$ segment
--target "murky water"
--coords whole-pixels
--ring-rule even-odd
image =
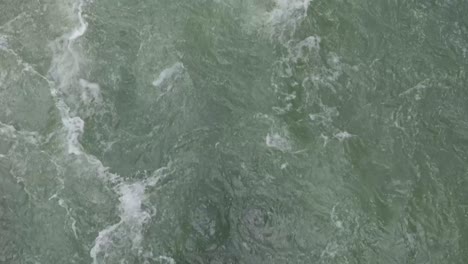
[[[468,1],[462,0],[154,0],[0,0],[0,264],[90,263],[94,264],[133,263],[187,264],[362,263],[442,263],[465,264],[468,255]]]

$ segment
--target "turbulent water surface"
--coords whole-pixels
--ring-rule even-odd
[[[298,263],[465,264],[468,256],[468,0],[0,0],[0,263],[5,264],[120,264],[271,264]]]

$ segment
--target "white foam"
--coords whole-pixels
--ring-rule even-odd
[[[277,7],[283,10],[296,9],[303,9],[305,13],[306,12],[308,8],[311,1],[312,0],[275,0]]]
[[[6,37],[2,35],[0,35],[0,49],[3,50],[7,49],[8,47],[8,42]]]
[[[278,106],[272,107],[272,111],[273,110],[279,115],[285,114],[286,113],[290,111],[291,111],[292,107],[293,107],[292,103],[288,103],[283,107],[276,107]]]
[[[74,29],[70,34],[68,38],[71,41],[73,41],[84,35],[84,34],[86,31],[88,26],[82,15],[83,11],[82,9],[84,4],[84,1],[79,1],[77,8],[78,10],[77,12],[79,23],[80,24],[78,28]]]
[[[74,234],[75,238],[78,238],[76,224],[76,219],[71,216],[71,213],[72,209],[70,209],[64,200],[59,198],[58,202],[59,206],[60,206],[66,210],[67,214],[67,215],[71,220],[72,221],[71,228]],[[51,200],[52,197],[48,199]],[[57,197],[56,195],[55,197]]]
[[[328,144],[329,140],[329,137],[325,135],[322,133],[321,132],[320,138],[322,139],[324,143],[323,142],[323,147],[324,147]]]
[[[280,169],[283,170],[287,168],[288,167],[288,163],[283,163],[282,165],[281,163]]]
[[[414,94],[414,98],[417,102],[418,101],[422,99],[422,92],[428,88],[429,86],[429,79],[425,79],[414,86],[399,94],[400,97],[405,96],[412,94]]]
[[[168,264],[176,264],[175,260],[172,258],[165,256],[160,256],[156,259],[166,262]]]
[[[291,101],[295,99],[296,99],[297,96],[295,91],[290,94],[286,94],[285,99],[287,101]]]
[[[268,13],[268,17],[267,22],[272,28],[271,37],[277,37],[281,42],[286,43],[292,36],[295,32],[298,25],[307,15],[307,11],[309,7],[311,0],[275,0],[275,7],[272,11]]]
[[[289,141],[285,138],[280,135],[281,134],[275,133],[268,133],[266,137],[266,145],[269,147],[277,149],[283,151],[290,151],[291,149],[291,145]]]
[[[332,209],[330,215],[332,223],[336,226],[335,227],[342,231],[343,228],[343,223],[339,218],[336,212],[336,208],[338,204],[336,204]]]
[[[0,86],[1,88],[5,80],[7,75],[6,72],[1,72],[0,70]],[[6,114],[9,115],[8,113]],[[8,109],[6,110],[8,111]]]
[[[68,153],[78,155],[88,161],[89,166],[96,171],[96,175],[114,186],[114,191],[119,195],[119,211],[120,221],[105,228],[99,232],[90,251],[90,255],[94,264],[104,263],[110,258],[114,260],[122,251],[122,246],[127,246],[124,250],[130,250],[139,255],[142,250],[141,243],[143,239],[143,227],[152,216],[142,208],[146,198],[145,189],[150,186],[155,186],[161,176],[166,173],[165,169],[158,170],[147,179],[137,182],[127,183],[119,176],[108,172],[99,159],[89,154],[85,153],[79,140],[84,131],[85,122],[78,114],[79,110],[76,105],[102,103],[100,85],[78,77],[80,73],[81,56],[75,48],[74,43],[85,34],[88,26],[83,17],[84,0],[81,0],[74,7],[78,20],[78,26],[70,32],[64,35],[51,44],[54,54],[51,68],[48,72],[55,82],[51,87],[50,91],[55,101],[65,132]],[[175,80],[184,67],[181,63],[177,63],[163,71],[155,82],[156,86],[165,85],[170,80]],[[72,229],[76,233],[76,222],[72,222]]]
[[[144,224],[150,219],[150,215],[142,207],[145,200],[145,187],[156,185],[161,174],[159,170],[148,179],[139,182],[127,183],[119,176],[108,172],[99,159],[84,152],[79,140],[84,131],[85,122],[77,114],[79,110],[75,104],[84,105],[99,104],[103,101],[99,84],[78,77],[80,73],[81,56],[75,49],[74,43],[86,33],[87,24],[83,17],[83,9],[84,1],[80,1],[75,7],[79,23],[77,27],[57,40],[52,44],[54,55],[52,66],[49,72],[56,84],[51,86],[51,93],[55,101],[65,131],[68,153],[78,155],[87,160],[89,165],[96,171],[97,176],[114,185],[114,191],[119,195],[119,211],[120,221],[107,227],[99,233],[90,252],[94,263],[104,263],[108,258],[118,256],[121,250],[120,243],[127,241],[128,245],[126,249],[140,253],[143,236],[142,232]],[[181,63],[173,65],[173,70],[169,69],[161,73],[161,83],[173,77],[183,67]],[[76,236],[76,222],[72,220],[72,229]],[[60,207],[68,208],[63,200],[59,200]],[[62,43],[64,39],[69,41]]]
[[[336,107],[330,107],[320,103],[320,107],[321,107],[323,111],[318,113],[309,114],[309,117],[311,120],[312,121],[325,124],[325,123],[329,123],[332,122],[333,118],[339,116],[339,112]]]
[[[308,54],[310,54],[313,52],[318,52],[320,48],[321,37],[317,36],[310,36],[308,37],[289,48],[290,56],[290,57],[296,64],[299,59],[303,59],[308,57]]]
[[[327,78],[329,82],[334,82],[338,80],[338,79],[342,74],[343,73],[343,69],[342,64],[340,58],[337,54],[333,53],[329,53],[328,55],[327,62],[331,67],[330,71],[329,69],[329,75],[325,78]]]
[[[1,137],[0,138],[8,138],[15,139],[19,137],[26,142],[30,144],[36,145],[43,140],[43,138],[39,133],[35,131],[17,130],[12,126],[4,123],[0,122],[0,133]]]
[[[76,77],[79,73],[80,69],[80,59],[78,54],[73,48],[73,44],[77,39],[85,34],[87,28],[87,24],[83,17],[83,10],[84,0],[75,3],[76,14],[79,22],[79,25],[69,33],[67,33],[52,43],[54,54],[51,68],[49,73],[55,81],[55,85],[51,85],[51,94],[55,101],[60,114],[63,126],[66,132],[66,137],[68,149],[68,153],[78,155],[83,154],[81,145],[79,139],[84,131],[84,121],[80,117],[75,115],[66,102],[72,99],[76,85]],[[84,101],[88,102],[93,99],[98,101],[100,98],[99,86],[81,79],[78,83],[85,88],[81,96]],[[63,38],[69,39],[67,43],[61,44]]]
[[[66,140],[67,138],[68,153],[77,155],[82,154],[81,147],[79,140],[80,136],[84,133],[84,121],[79,117],[70,117],[68,109],[63,102],[58,102],[57,106],[61,113],[61,117],[62,123],[66,131],[67,135]]]
[[[276,24],[282,24],[292,22],[291,20],[299,19],[303,18],[307,15],[307,11],[309,7],[311,0],[274,0],[276,6],[270,13],[270,21]],[[295,15],[299,15],[299,17],[294,17]]]
[[[137,182],[132,184],[122,184],[119,189],[121,196],[119,199],[120,203],[120,209],[122,220],[127,223],[132,222],[139,223],[144,222],[147,216],[142,210],[141,207],[144,196],[145,190],[145,186],[141,182]]]
[[[108,227],[101,231],[99,233],[96,239],[95,240],[94,245],[91,249],[90,251],[90,255],[93,260],[93,264],[98,264],[100,263],[98,259],[101,252],[103,252],[105,257],[107,255],[108,249],[108,248],[112,246],[113,243],[111,234],[113,234],[122,223],[122,221],[118,223]]]
[[[118,247],[123,246],[113,244],[120,239],[125,238],[131,240],[131,249],[141,254],[141,243],[143,239],[142,231],[145,224],[151,219],[151,215],[142,208],[143,204],[146,200],[145,189],[148,187],[154,187],[160,180],[170,173],[169,169],[170,163],[167,167],[163,167],[157,170],[148,178],[144,180],[132,183],[120,183],[115,188],[116,193],[120,195],[119,200],[120,204],[119,206],[120,218],[119,222],[106,228],[100,232],[95,240],[94,245],[90,252],[94,264],[104,263],[100,260],[111,254],[118,254]],[[171,258],[164,257],[166,261],[170,263]]]
[[[343,140],[348,139],[354,136],[354,135],[351,134],[346,131],[342,131],[337,133],[333,136],[340,141],[345,141]]]
[[[110,254],[118,254],[117,247],[123,245],[115,245],[116,241],[128,239],[132,243],[126,247],[135,250],[140,250],[143,237],[142,231],[143,229],[143,225],[150,219],[150,215],[142,209],[142,205],[145,198],[145,185],[141,182],[137,182],[131,184],[123,183],[117,186],[116,190],[120,195],[119,201],[120,221],[117,223],[106,228],[99,233],[90,252],[90,255],[93,260],[93,264],[105,263],[106,257]]]
[[[81,100],[85,105],[89,105],[93,103],[100,104],[102,103],[102,99],[101,90],[99,84],[90,82],[84,79],[79,79],[79,83],[80,85],[83,89],[81,95]]]
[[[184,70],[184,67],[182,63],[178,62],[176,63],[170,67],[165,69],[161,72],[156,80],[154,80],[152,84],[153,86],[163,88],[163,85],[164,86],[168,87],[165,89],[170,90],[172,87],[171,81],[172,82],[180,77]]]
[[[332,241],[327,244],[325,249],[321,252],[321,258],[335,258],[338,254],[341,248],[339,244],[338,246],[338,243],[334,241]]]
[[[16,130],[13,126],[0,122],[0,135],[5,136],[12,137],[12,138],[16,137],[15,134]]]
[[[305,39],[299,42],[297,46],[300,47],[305,47],[309,49],[310,50],[315,49],[319,49],[320,47],[321,38],[318,36],[310,36]]]

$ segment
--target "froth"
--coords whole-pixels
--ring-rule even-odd
[[[16,132],[16,130],[13,126],[6,124],[4,124],[0,122],[0,135],[12,137],[14,137],[14,132]]]
[[[317,36],[310,36],[308,37],[289,48],[290,56],[293,61],[297,63],[298,60],[307,58],[307,56],[315,51],[318,52],[320,48],[321,37]]]
[[[113,186],[113,190],[119,196],[119,213],[120,221],[105,228],[99,233],[90,252],[93,263],[123,263],[122,257],[130,252],[140,255],[143,251],[141,244],[143,237],[143,227],[151,218],[150,214],[142,208],[146,198],[145,191],[147,187],[156,185],[160,176],[164,173],[164,169],[159,170],[143,181],[131,182],[126,182],[124,178],[108,172],[99,159],[85,152],[79,140],[84,132],[85,123],[82,118],[86,118],[88,112],[79,108],[85,106],[90,108],[100,104],[103,100],[99,84],[80,78],[82,62],[81,55],[75,46],[75,42],[86,33],[88,25],[84,19],[83,12],[84,0],[79,2],[72,8],[78,22],[76,27],[56,40],[51,45],[54,55],[49,74],[54,81],[50,91],[54,99],[62,121],[68,154],[80,155],[80,160],[87,159],[87,164],[95,171],[97,176]],[[163,86],[175,79],[183,70],[182,63],[177,63],[163,71],[155,82],[155,86]],[[67,208],[63,200],[58,200],[61,207]],[[76,235],[75,222],[72,222],[72,228]],[[165,258],[160,260],[171,263],[169,258]]]
[[[139,254],[143,254],[141,245],[143,238],[143,229],[145,224],[151,219],[151,215],[143,208],[146,198],[145,190],[149,187],[154,187],[160,179],[164,177],[170,172],[166,166],[157,170],[146,179],[132,183],[128,183],[122,182],[116,185],[115,192],[120,195],[119,202],[120,221],[113,225],[109,226],[100,232],[98,236],[95,240],[94,245],[89,254],[93,260],[93,264],[104,263],[109,260],[119,258],[120,254],[118,247],[122,247],[122,240],[128,240],[125,249],[133,251]],[[171,263],[172,258],[164,257],[161,260]]]
[[[80,61],[79,56],[73,48],[73,43],[86,32],[87,25],[83,18],[82,9],[85,1],[79,1],[75,6],[79,23],[78,27],[58,39],[51,44],[54,52],[54,56],[51,68],[49,73],[55,81],[55,87],[51,87],[51,94],[56,102],[56,106],[59,111],[64,128],[66,131],[66,137],[68,149],[68,153],[77,155],[82,154],[81,147],[79,140],[84,131],[84,121],[79,116],[75,116],[67,103],[73,96],[72,90],[74,89],[76,77],[79,73],[79,67]],[[80,81],[80,84],[84,85],[87,90],[86,95],[92,96],[96,97],[98,92],[95,86],[88,82]],[[65,43],[61,42],[64,38],[69,40]]]
[[[157,259],[163,263],[172,264],[176,264],[175,260],[169,257],[165,256],[159,256]]]
[[[67,133],[68,153],[78,155],[82,153],[81,148],[81,146],[79,142],[79,138],[82,134],[84,131],[84,122],[81,118],[77,117],[64,117],[63,119],[62,117],[62,122],[66,129]]]
[[[131,184],[124,184],[120,186],[119,191],[121,195],[120,199],[120,208],[122,220],[126,222],[131,222],[140,223],[144,222],[147,217],[146,212],[143,212],[141,208],[142,202],[144,198],[145,187],[142,183],[139,182]]]
[[[68,38],[71,41],[73,41],[82,36],[83,36],[87,29],[87,25],[88,26],[82,15],[83,11],[82,9],[84,4],[84,1],[80,1],[77,7],[78,11],[77,11],[79,23],[80,24],[79,27],[73,30]]]
[[[176,79],[180,78],[180,74],[183,72],[184,68],[183,64],[179,62],[176,63],[170,67],[163,70],[159,75],[157,79],[153,81],[152,85],[156,87],[164,88],[169,91],[172,87],[171,81],[172,82],[176,80]]]
[[[104,263],[115,258],[118,258],[119,254],[117,246],[122,247],[121,243],[127,239],[128,243],[125,249],[139,252],[143,238],[142,229],[143,231],[143,225],[150,219],[150,215],[141,208],[145,198],[145,186],[142,182],[130,183],[121,183],[116,189],[120,196],[119,200],[120,204],[119,208],[120,214],[120,221],[117,223],[106,228],[100,232],[95,240],[94,245],[90,252],[90,255],[93,260],[93,264]]]
[[[93,260],[93,264],[99,264],[99,257],[101,252],[104,252],[104,257],[105,257],[107,250],[112,244],[112,239],[111,234],[113,234],[117,228],[121,225],[122,222],[119,222],[119,223],[112,225],[101,231],[99,233],[96,239],[93,247],[90,252],[90,255]]]
[[[272,27],[271,32],[271,37],[276,37],[282,42],[287,42],[292,36],[295,32],[298,25],[307,15],[307,11],[309,7],[311,0],[275,0],[276,7],[268,14],[268,18],[267,23]]]
[[[2,49],[2,50],[7,48],[8,46],[7,38],[5,36],[1,35],[0,36],[0,49]]]
[[[266,137],[266,145],[269,147],[277,149],[283,151],[290,151],[291,149],[291,145],[289,141],[284,137],[277,133],[268,133]]]
[[[43,139],[39,133],[34,131],[16,130],[13,126],[0,122],[0,139],[5,138],[10,138],[14,139],[19,137],[29,143],[35,145],[39,143]]]
[[[346,131],[342,131],[337,133],[333,136],[340,141],[342,141],[346,139],[348,139],[352,137],[353,137],[353,135]]]
[[[102,103],[101,89],[100,88],[99,84],[90,82],[84,79],[79,79],[79,83],[82,88],[83,88],[81,94],[81,101],[86,105],[88,105],[92,103],[96,103],[98,104]]]

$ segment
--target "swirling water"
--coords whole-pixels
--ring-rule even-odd
[[[0,264],[110,263],[217,263],[383,263],[467,263],[468,247],[468,0],[41,0],[0,0]]]

